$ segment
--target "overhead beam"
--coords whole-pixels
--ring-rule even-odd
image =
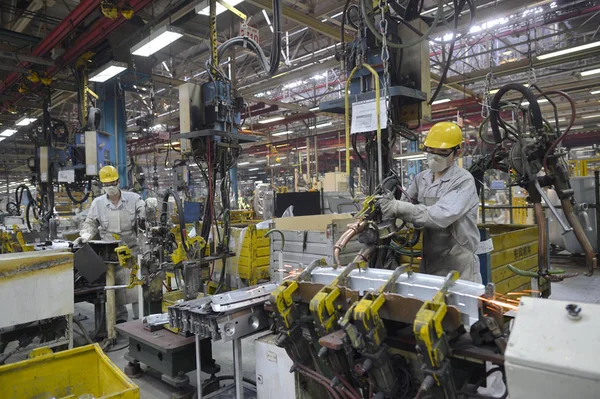
[[[337,41],[341,41],[340,31],[332,26],[322,22],[315,18],[304,13],[297,11],[286,5],[282,5],[282,15],[287,18],[301,25],[309,27],[311,29],[321,33]],[[247,2],[256,6],[262,9],[272,10],[272,4],[270,0],[247,0]]]
[[[252,101],[271,105],[275,105],[281,108],[288,109],[293,111],[306,113],[309,112],[309,107],[303,106],[297,104],[281,102],[279,101],[262,98],[254,97],[255,96],[250,96],[244,99],[248,101]]]
[[[462,94],[475,98],[479,98],[480,96],[479,94],[474,91],[463,86],[457,83],[450,83],[444,82],[443,86],[456,91]],[[434,73],[430,73],[431,79],[435,84],[439,84],[441,77],[438,75]]]
[[[295,80],[307,76],[311,76],[318,72],[335,67],[340,65],[339,61],[332,59],[321,63],[306,67],[302,69],[290,72],[285,72],[273,78],[264,81],[248,88],[240,90],[240,94],[243,96],[247,96],[267,90],[271,88],[279,86],[287,82]],[[261,101],[265,101],[263,98]]]
[[[54,60],[48,58],[40,57],[14,52],[0,51],[0,58],[14,60],[19,62],[24,61],[36,64],[51,66],[55,65],[54,64]]]

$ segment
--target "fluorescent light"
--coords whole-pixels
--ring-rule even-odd
[[[248,161],[244,162],[238,162],[237,165],[238,166],[248,165],[250,162],[246,162]]]
[[[272,33],[273,31],[273,26],[272,28],[271,22],[265,9],[262,9],[262,12],[269,27],[271,31]]]
[[[196,7],[196,12],[199,14],[209,16],[210,10],[209,1],[207,0],[208,1],[203,1],[201,4]],[[228,9],[227,8],[217,2],[216,7],[216,15],[218,15],[226,11]],[[224,1],[228,4],[233,7],[242,2],[244,0],[222,0]]]
[[[319,110],[319,106],[316,106],[308,109],[310,110],[308,111],[312,112],[317,111]]]
[[[0,142],[6,139],[6,137],[0,137]]]
[[[9,137],[13,135],[17,132],[17,130],[9,128],[7,129],[5,129],[1,134],[0,132],[0,136],[7,137]]]
[[[259,120],[258,123],[263,124],[265,124],[277,121],[283,120],[285,118],[282,116],[277,116],[275,117],[269,118],[267,119]]]
[[[495,88],[497,89],[491,89],[489,92],[490,96],[492,94],[496,94],[499,90],[499,88]]]
[[[265,159],[259,159],[261,160],[256,160],[255,164],[256,163],[265,163],[268,161]]]
[[[159,51],[169,45],[183,36],[183,30],[167,25],[165,25],[150,34],[150,36],[144,39],[131,48],[131,54],[139,56],[147,57]]]
[[[313,129],[318,128],[316,129],[329,126],[333,125],[332,124],[332,122],[328,122],[320,124],[319,124],[315,126],[309,126],[309,129]]]
[[[297,150],[300,150],[308,148],[305,146],[301,146],[303,147],[297,147]]]
[[[591,115],[587,115],[582,117],[582,119],[586,119],[599,118],[600,116],[600,114],[595,114]]]
[[[261,168],[252,168],[248,169],[248,171],[256,171],[260,169]]]
[[[582,129],[585,127],[582,125],[574,125],[576,126],[572,126],[571,129],[572,130]]]
[[[580,73],[582,77],[589,76],[591,75],[600,73],[600,68],[596,68],[598,69],[586,70],[588,71],[583,71]]]
[[[543,60],[560,56],[593,48],[600,46],[600,41],[589,43],[586,44],[557,51],[541,55],[537,57],[539,60]]]
[[[394,157],[395,160],[419,160],[426,159],[426,157],[427,157],[425,153],[410,153],[408,154],[402,154]]]
[[[591,91],[591,94],[594,95],[600,94],[600,90],[594,90],[596,91]]]
[[[128,68],[128,64],[124,62],[110,61],[94,71],[90,75],[88,79],[89,81],[102,83],[116,76]]]
[[[451,100],[446,98],[446,99],[437,100],[433,102],[432,101],[432,105],[436,105],[446,103],[451,101]]]
[[[539,99],[537,104],[546,103],[550,101],[547,99]],[[531,104],[528,101],[524,101],[520,104],[523,106],[528,106]]]
[[[37,120],[37,118],[32,118],[24,116],[25,117],[22,117],[15,122],[16,126],[26,126],[33,122]]]
[[[336,18],[341,15],[343,14],[343,12],[339,12],[339,13],[333,15],[328,18]]]
[[[292,130],[288,130],[286,131],[274,133],[272,133],[272,136],[280,136],[292,133],[294,132]]]

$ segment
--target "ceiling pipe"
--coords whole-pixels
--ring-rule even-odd
[[[32,56],[42,56],[57,46],[81,24],[100,4],[101,0],[82,0],[73,10],[69,15],[65,18],[51,31],[49,35],[40,42],[32,52]],[[11,73],[0,85],[0,94],[18,80],[20,73]],[[30,64],[26,62],[22,62],[18,65],[25,68]]]

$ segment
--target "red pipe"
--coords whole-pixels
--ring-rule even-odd
[[[64,19],[51,31],[49,35],[44,38],[32,52],[33,56],[42,56],[62,42],[68,35],[72,33],[77,26],[84,21],[84,20],[93,10],[99,6],[101,0],[82,0],[65,19]],[[20,75],[19,73],[11,73],[0,86],[0,92],[2,92],[16,81]],[[30,64],[26,62],[21,62],[18,66],[24,68]]]
[[[103,18],[95,22],[90,29],[86,33],[81,35],[78,41],[63,54],[58,64],[49,70],[49,74],[53,75],[78,58],[82,54],[89,49],[93,47],[127,20],[121,16],[114,20]],[[151,0],[132,0],[129,3],[136,13],[137,12],[153,1]]]

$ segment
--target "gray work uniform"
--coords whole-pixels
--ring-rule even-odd
[[[82,225],[81,232],[89,232],[93,238],[99,233],[101,239],[105,241],[114,241],[116,236],[131,249],[133,255],[137,259],[138,242],[135,229],[136,219],[145,217],[145,203],[138,194],[121,190],[121,197],[117,205],[113,204],[105,194],[94,199],[91,205],[87,216]],[[115,296],[117,309],[116,314],[117,320],[127,320],[128,316],[125,304],[130,303],[136,303],[138,299],[134,289],[118,289]],[[129,270],[118,266],[115,275],[115,285],[129,284]],[[134,315],[138,312],[134,305]]]
[[[463,279],[481,283],[479,259],[475,253],[480,241],[480,237],[477,225],[477,217],[479,202],[474,179],[468,171],[453,164],[444,173],[440,178],[434,181],[434,173],[430,170],[423,171],[417,175],[407,191],[410,198],[417,203],[412,222],[417,227],[423,227],[423,254],[419,272],[430,274],[444,276],[452,270],[458,271]]]

